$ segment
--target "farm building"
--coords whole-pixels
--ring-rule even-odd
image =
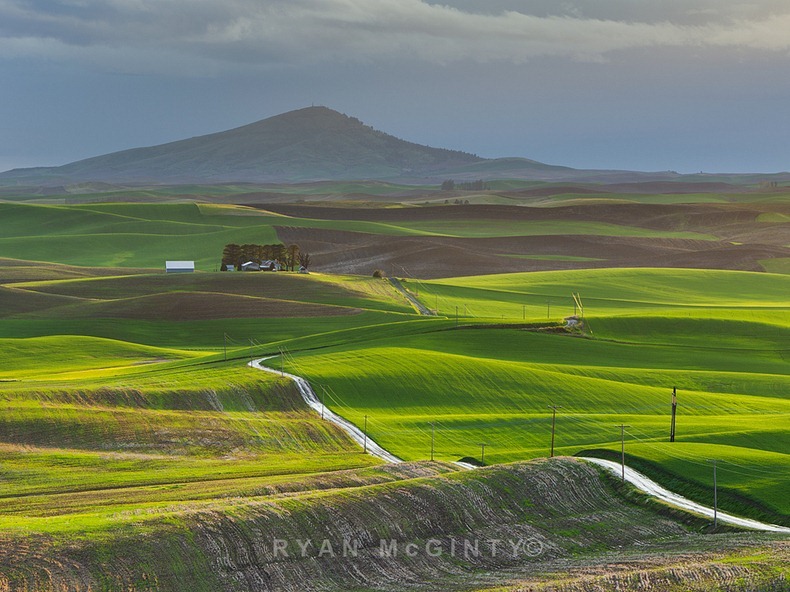
[[[276,260],[265,260],[261,262],[261,270],[266,271],[281,271],[281,264]]]
[[[241,271],[260,271],[261,267],[259,263],[253,261],[249,261],[241,264]]]
[[[194,261],[166,261],[166,273],[190,273],[195,271],[195,265]]]

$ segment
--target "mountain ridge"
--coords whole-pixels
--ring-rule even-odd
[[[673,171],[647,172],[616,170],[586,170],[547,164],[526,158],[514,157],[487,159],[467,152],[426,146],[404,140],[375,129],[352,117],[322,106],[311,106],[277,115],[232,129],[151,146],[128,149],[76,161],[62,166],[15,169],[0,173],[0,185],[49,187],[85,183],[136,185],[239,183],[290,183],[332,180],[379,180],[412,184],[441,183],[444,179],[467,180],[515,179],[554,182],[624,183],[685,180],[710,181],[705,175],[682,175]],[[715,177],[738,183],[754,183],[763,179],[790,180],[790,173],[771,175],[719,175]]]
[[[390,178],[399,176],[429,173],[436,170],[483,161],[480,157],[464,152],[424,146],[400,139],[367,126],[357,119],[324,107],[307,107],[227,130],[153,146],[129,149],[81,160],[61,166],[17,169],[0,174],[0,178],[48,177],[62,181],[146,182],[243,181],[298,181],[355,178]]]

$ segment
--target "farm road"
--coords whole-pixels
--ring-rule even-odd
[[[420,315],[429,316],[434,316],[437,314],[426,307],[414,296],[407,290],[397,278],[387,278],[393,287],[394,287],[406,297],[419,313]]]
[[[264,366],[262,362],[270,358],[261,358],[248,363],[252,368],[287,377],[294,381],[305,403],[319,414],[323,413],[323,418],[337,425],[362,447],[366,445],[368,453],[389,463],[399,463],[403,461],[384,449],[369,437],[368,437],[355,425],[324,406],[306,380],[298,376],[286,373]]]
[[[357,426],[323,406],[308,382],[303,378],[265,366],[261,363],[270,358],[261,358],[249,362],[250,366],[256,369],[287,377],[294,381],[305,403],[320,414],[323,408],[325,419],[337,425],[361,446],[364,446],[366,436]],[[625,471],[625,479],[642,491],[680,509],[712,518],[714,513],[713,509],[701,505],[662,487],[642,474],[626,466]],[[790,528],[738,517],[718,511],[718,518],[721,522],[744,528],[762,531],[790,534]],[[367,449],[369,453],[389,463],[399,463],[403,461],[367,437]],[[602,466],[619,477],[621,473],[621,465],[615,462],[595,458],[583,457],[583,460]],[[474,469],[472,465],[458,462],[458,465],[466,469]]]
[[[625,479],[641,490],[671,505],[690,512],[712,518],[715,510],[704,506],[672,492],[662,487],[642,474],[626,466],[625,471]],[[717,516],[719,521],[736,526],[756,530],[790,534],[790,528],[764,523],[749,519],[742,518],[718,511]],[[621,465],[615,462],[596,458],[583,457],[587,461],[602,466],[619,477],[621,476]]]

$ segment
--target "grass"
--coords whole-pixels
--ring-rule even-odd
[[[0,339],[0,347],[4,354],[4,363],[0,371],[0,380],[36,379],[43,376],[48,380],[55,376],[66,374],[72,376],[111,376],[139,365],[193,358],[197,354],[181,350],[146,346],[110,339],[100,339],[84,336],[48,336],[26,339]]]
[[[788,482],[776,475],[790,474],[790,440],[783,426],[790,417],[790,362],[788,319],[790,285],[784,276],[748,273],[680,270],[594,270],[590,271],[540,273],[407,282],[429,307],[438,295],[440,312],[458,307],[463,326],[487,320],[514,322],[526,311],[526,323],[539,327],[547,296],[559,299],[573,291],[581,291],[595,339],[512,328],[472,328],[453,330],[453,314],[445,330],[400,337],[396,342],[384,336],[358,347],[353,344],[295,354],[287,367],[328,390],[330,406],[359,425],[366,415],[370,434],[376,441],[406,459],[428,458],[433,429],[437,457],[446,460],[481,456],[481,443],[486,442],[486,462],[504,462],[546,454],[550,437],[550,404],[562,405],[556,444],[559,452],[569,455],[590,447],[618,449],[618,423],[628,423],[632,453],[663,466],[674,453],[688,482],[706,485],[707,467],[698,460],[705,454],[715,455],[733,468],[732,489],[756,501],[759,516],[786,523],[790,507],[784,493]],[[679,388],[682,418],[679,440],[672,448],[666,442],[671,388]],[[569,307],[567,296],[552,308]],[[553,319],[573,311],[567,308]]]
[[[780,274],[674,269],[617,269],[509,274],[403,283],[440,316],[420,318],[388,282],[355,276],[232,273],[92,275],[74,266],[37,276],[35,266],[16,259],[3,268],[18,270],[0,290],[0,346],[5,354],[0,376],[0,479],[3,485],[0,532],[58,534],[97,540],[116,527],[161,520],[188,521],[189,512],[243,513],[249,509],[238,497],[328,495],[371,482],[396,483],[346,436],[306,409],[290,382],[244,367],[249,356],[274,355],[269,363],[309,379],[331,408],[367,430],[372,439],[406,460],[426,460],[432,452],[441,462],[479,456],[484,442],[486,465],[547,456],[551,435],[550,405],[561,405],[556,422],[556,454],[570,455],[591,449],[619,451],[619,424],[626,423],[628,454],[668,482],[706,504],[711,478],[707,457],[719,459],[722,508],[787,525],[790,436],[784,426],[790,418],[790,302],[790,277]],[[555,223],[399,224],[298,219],[243,208],[173,204],[118,204],[65,207],[0,204],[13,232],[0,239],[0,252],[15,256],[28,246],[30,259],[59,257],[63,262],[100,265],[159,265],[162,258],[194,258],[209,266],[226,242],[273,242],[281,225],[407,235],[498,236],[554,232]],[[578,232],[663,236],[664,232],[580,223]],[[585,332],[564,332],[563,318],[574,313],[573,292],[584,301]],[[679,392],[678,442],[667,443],[669,396],[674,386]]]
[[[217,271],[223,246],[229,243],[277,243],[277,227],[292,227],[359,232],[388,236],[437,236],[470,238],[553,235],[563,234],[713,240],[711,235],[680,230],[653,230],[639,227],[598,222],[575,221],[441,220],[402,222],[395,224],[349,220],[321,220],[286,216],[239,206],[186,203],[100,203],[84,205],[52,205],[0,202],[0,216],[4,221],[4,234],[0,241],[0,257],[17,257],[23,253],[26,259],[85,266],[142,267],[162,269],[165,259],[195,260],[199,271]]]
[[[289,380],[247,368],[242,362],[212,363],[190,353],[166,351],[176,360],[137,367],[133,361],[137,356],[163,355],[163,350],[86,337],[52,337],[19,341],[9,352],[8,363],[21,378],[0,383],[0,479],[2,483],[1,532],[67,532],[91,538],[117,522],[118,514],[150,513],[153,517],[166,507],[170,513],[188,512],[205,503],[232,504],[237,496],[275,492],[318,486],[318,475],[335,471],[376,466],[381,462],[367,455],[340,430],[309,411]],[[69,356],[53,345],[69,346],[79,353],[65,372],[58,372]],[[105,365],[126,362],[128,371],[106,371]],[[38,373],[28,372],[32,356],[40,364]],[[41,368],[52,368],[55,372],[41,372]]]
[[[574,304],[572,293],[580,294],[587,317],[632,315],[682,317],[702,319],[747,320],[781,324],[788,321],[787,294],[790,290],[790,278],[777,274],[705,270],[623,268],[505,274],[426,281],[413,279],[404,280],[404,285],[428,306],[449,317],[454,317],[457,309],[459,317],[466,319],[497,319],[513,322],[520,320],[562,321],[564,317],[582,312]],[[598,322],[590,323],[594,332],[598,329]]]
[[[433,220],[403,223],[399,226],[427,234],[468,238],[476,238],[518,236],[586,235],[619,237],[670,238],[701,240],[715,240],[715,236],[694,232],[672,231],[659,231],[636,227],[600,222],[569,220],[544,221],[462,220]]]
[[[774,259],[769,259],[760,261],[761,266],[762,265],[766,272],[777,274],[790,274],[790,258],[776,258]]]

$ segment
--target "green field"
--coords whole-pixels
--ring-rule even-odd
[[[202,271],[217,271],[223,246],[231,242],[264,244],[277,242],[276,227],[290,227],[358,232],[387,236],[421,236],[475,238],[521,236],[582,235],[678,239],[714,240],[712,235],[696,232],[653,229],[591,221],[544,220],[507,222],[502,220],[476,221],[441,220],[388,223],[353,220],[323,220],[287,216],[240,206],[185,203],[160,204],[128,203],[78,205],[50,205],[15,203],[0,203],[0,216],[4,222],[4,232],[0,240],[0,257],[21,257],[30,260],[89,266],[146,267],[161,269],[166,259],[193,259]]]
[[[167,569],[188,575],[193,543],[214,527],[245,533],[282,519],[297,534],[322,532],[337,514],[374,517],[379,531],[401,526],[380,520],[380,512],[405,512],[391,499],[431,499],[436,490],[454,499],[448,515],[464,517],[469,491],[499,508],[522,502],[514,475],[580,471],[575,462],[520,464],[550,455],[552,406],[556,406],[555,455],[618,456],[622,423],[628,462],[671,489],[711,506],[713,458],[717,461],[720,509],[790,526],[790,279],[779,257],[764,265],[778,273],[700,269],[620,268],[490,274],[434,279],[401,278],[402,285],[436,315],[422,316],[388,280],[340,273],[213,273],[224,243],[277,242],[280,228],[362,232],[374,236],[480,240],[564,235],[625,237],[703,243],[715,237],[703,233],[581,221],[451,220],[388,222],[299,218],[243,207],[187,203],[60,206],[0,203],[4,231],[0,244],[0,316],[0,535],[10,549],[43,548],[55,558],[69,550],[104,566],[114,553],[155,562],[150,540],[175,540]],[[307,378],[326,404],[407,463],[391,467],[365,453],[344,432],[309,409],[290,380],[247,367],[248,360],[262,357],[273,367]],[[586,531],[581,513],[572,525],[536,522],[564,532],[556,547],[574,555],[614,548]],[[165,259],[195,259],[203,272],[173,276],[158,272]],[[596,257],[539,253],[511,258],[574,264],[601,263]],[[677,441],[668,442],[671,389],[678,391]],[[639,497],[596,479],[607,495],[646,505]],[[455,460],[484,461],[486,471],[460,472]],[[201,581],[214,582],[205,564],[195,559]],[[581,325],[565,326],[572,314]]]
[[[647,269],[546,273],[410,282],[428,307],[438,298],[440,312],[459,309],[459,329],[451,315],[449,329],[392,340],[385,338],[358,347],[353,344],[317,352],[294,353],[288,368],[329,389],[333,407],[359,425],[367,414],[372,437],[405,459],[428,458],[433,424],[437,458],[481,457],[481,443],[486,443],[486,462],[505,462],[547,454],[550,438],[550,404],[560,405],[556,442],[558,454],[574,454],[585,448],[619,449],[619,423],[627,424],[628,451],[695,482],[708,483],[711,479],[707,457],[721,460],[720,485],[761,501],[767,514],[780,521],[789,511],[786,480],[775,477],[790,472],[790,438],[785,427],[790,419],[790,334],[788,326],[790,283],[784,276],[727,272]],[[527,325],[556,324],[573,311],[568,296],[573,290],[582,294],[587,324],[593,329],[593,338],[525,329],[521,317],[525,309]],[[678,442],[668,443],[670,394],[674,386],[680,391]],[[546,298],[554,298],[552,319],[541,321]],[[514,325],[485,328],[501,319]]]
[[[140,452],[159,454],[151,427],[160,418],[187,444],[208,418],[172,399],[172,392],[229,392],[221,371],[224,364],[247,385],[272,380],[228,361],[274,354],[273,365],[280,364],[280,351],[287,351],[284,367],[326,390],[328,406],[361,426],[366,415],[370,433],[380,444],[408,461],[428,458],[433,430],[436,458],[447,461],[479,456],[485,442],[487,464],[546,456],[550,439],[550,405],[558,405],[556,454],[574,454],[585,449],[619,449],[619,423],[627,423],[628,452],[701,486],[710,481],[707,457],[721,460],[721,486],[754,500],[757,514],[781,522],[788,513],[787,482],[774,476],[790,470],[790,440],[784,425],[790,417],[789,278],[783,275],[697,270],[625,269],[499,275],[403,283],[429,307],[438,303],[440,317],[418,317],[405,300],[384,280],[320,275],[255,274],[133,275],[14,283],[9,294],[44,298],[33,307],[0,318],[3,347],[8,361],[0,373],[0,393],[5,393],[4,443],[53,447],[60,441],[68,451],[129,448],[129,437]],[[219,293],[298,306],[271,317],[205,319],[199,307],[192,318],[169,320],[154,307],[129,306],[140,299],[173,298],[183,314],[187,296],[205,298],[209,309]],[[249,435],[258,432],[238,402],[223,404],[219,441],[187,446],[190,457],[227,453],[229,444],[264,455],[272,452]],[[677,443],[667,443],[669,395],[674,386],[681,393]],[[585,333],[562,330],[563,317],[573,313],[572,292],[582,295]],[[201,472],[188,463],[164,472],[201,479]],[[308,472],[315,467],[296,460],[306,441],[295,447],[294,466],[282,472]],[[47,471],[17,486],[34,490],[48,480]],[[263,423],[279,434],[283,418],[276,415]],[[141,479],[119,472],[117,486]],[[31,426],[50,426],[39,436],[26,436]],[[293,316],[298,307],[318,307],[301,318]],[[155,483],[170,478],[152,468]],[[141,394],[111,398],[114,391]],[[47,465],[47,452],[35,464]],[[249,477],[241,464],[238,477]]]

